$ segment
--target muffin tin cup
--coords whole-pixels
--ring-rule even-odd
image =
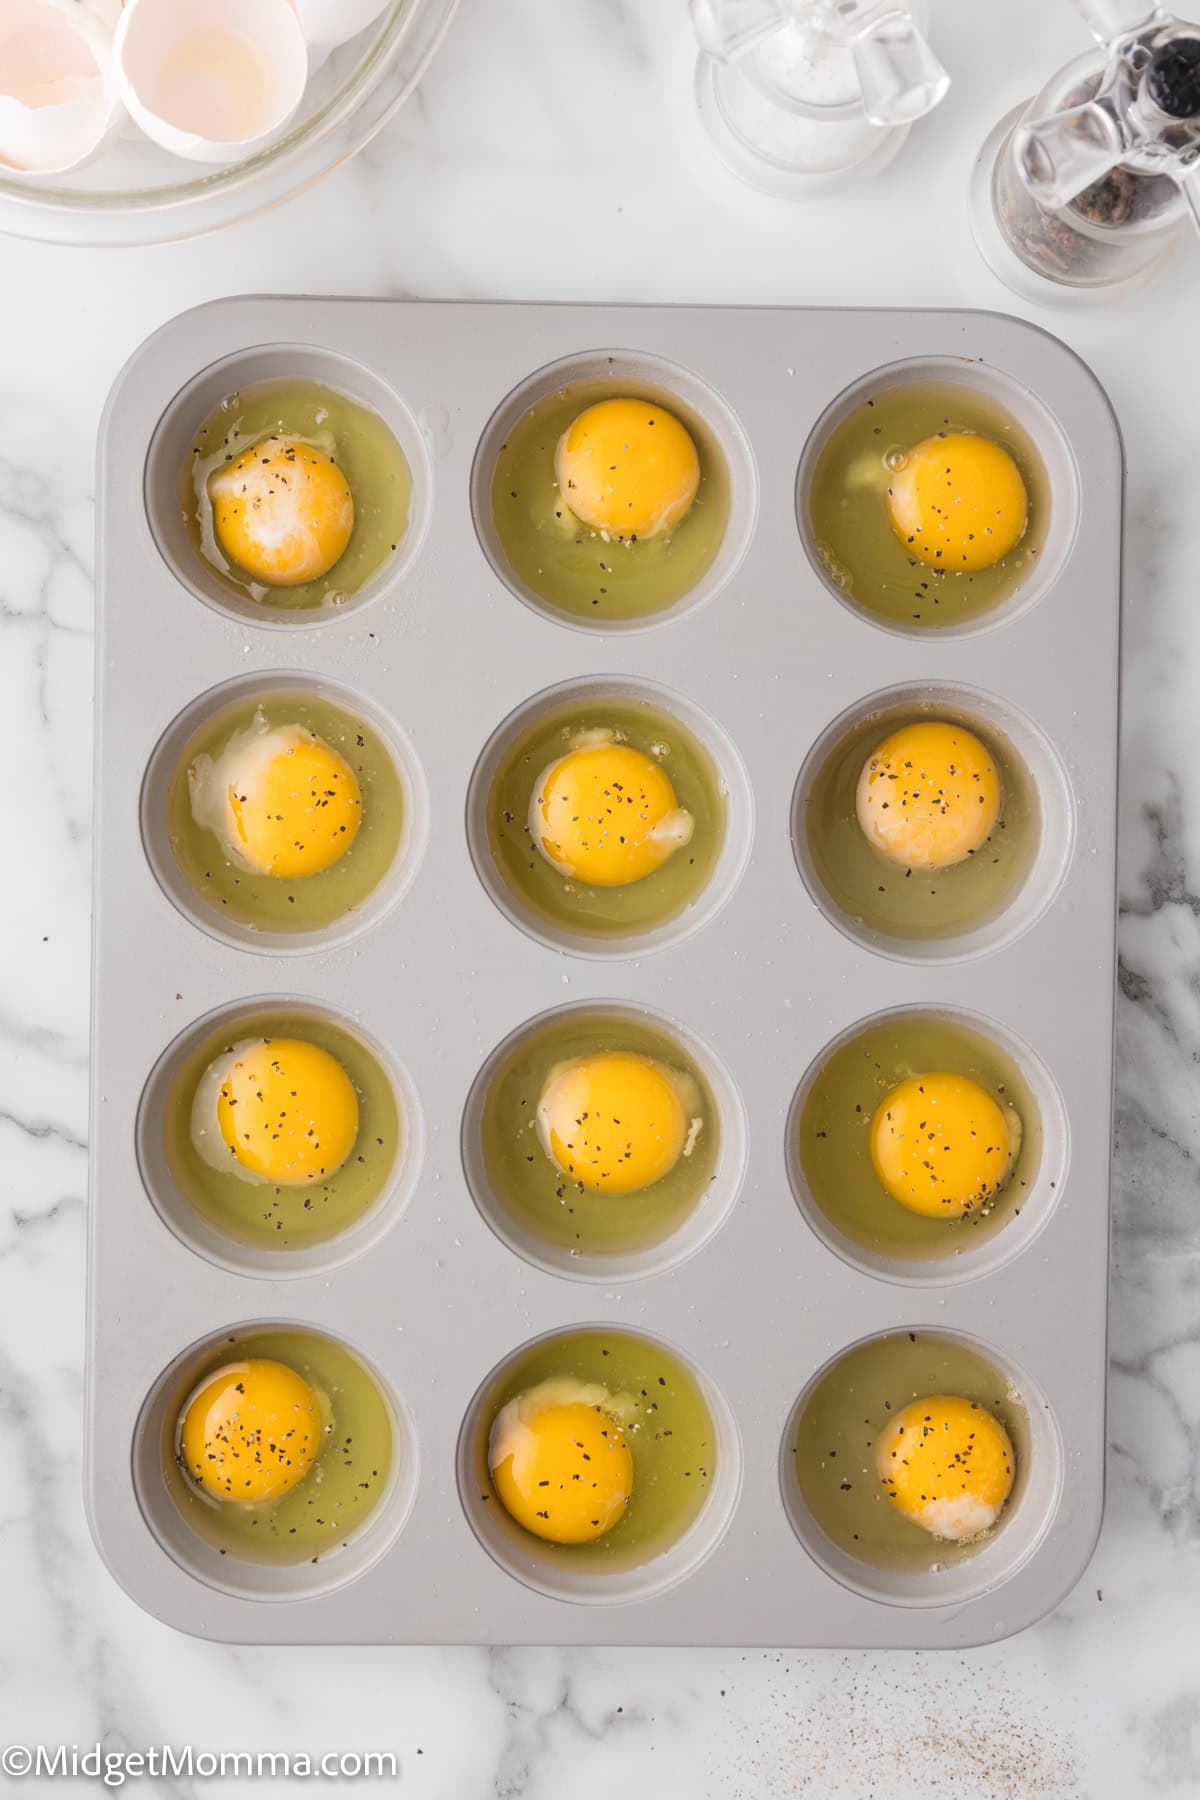
[[[411,1198],[419,1178],[424,1146],[424,1125],[412,1080],[392,1054],[357,1022],[323,1006],[290,997],[257,996],[217,1010],[192,1023],[164,1050],[149,1075],[138,1111],[136,1128],[138,1164],[146,1194],[163,1222],[182,1243],[211,1262],[235,1274],[271,1279],[325,1274],[380,1243]],[[272,1249],[235,1240],[199,1212],[172,1176],[163,1142],[164,1115],[182,1064],[206,1041],[218,1036],[235,1041],[249,1019],[266,1014],[293,1019],[300,1035],[306,1021],[315,1018],[335,1026],[357,1039],[383,1072],[392,1088],[400,1121],[400,1140],[395,1158],[379,1184],[379,1192],[364,1213],[343,1230],[317,1242],[290,1249]],[[263,1189],[247,1186],[247,1203]]]
[[[249,297],[202,307],[157,332],[120,377],[102,424],[99,473],[96,818],[86,1483],[91,1527],[109,1568],[138,1603],[178,1628],[228,1642],[963,1647],[1018,1631],[1059,1601],[1086,1565],[1102,1515],[1114,929],[1121,468],[1119,441],[1105,397],[1076,357],[1033,326],[992,314],[667,307],[565,307]],[[882,630],[835,600],[810,563],[796,521],[797,476],[805,446],[833,397],[892,364],[950,357],[967,378],[983,366],[1038,398],[1078,472],[1073,542],[1051,589],[985,631],[918,638]],[[744,434],[756,501],[739,562],[721,586],[638,631],[575,630],[518,599],[481,549],[473,502],[489,420],[540,371],[605,360],[616,343],[666,377],[683,370]],[[163,1222],[139,1166],[137,1118],[155,1062],[200,1021],[268,993],[361,1025],[405,1074],[425,1131],[419,1178],[357,1254],[299,1271],[231,1265]],[[473,1198],[462,1155],[471,1088],[499,1044],[561,1007],[624,1007],[682,1027],[728,1079],[745,1140],[739,1191],[719,1199],[720,1229],[663,1247],[661,1262],[580,1280],[520,1253]],[[952,1012],[997,1025],[1054,1079],[1071,1151],[1059,1185],[978,1268],[922,1283],[850,1262],[806,1220],[789,1179],[786,1121],[806,1073],[853,1023],[900,1007]],[[294,373],[340,378],[309,358],[339,357],[395,398],[422,436],[428,514],[400,580],[327,618],[234,616],[166,562],[146,503],[147,451],[200,370],[236,369],[239,382]],[[983,1592],[932,1579],[919,1599],[857,1588],[798,1537],[779,1462],[798,1395],[849,1344],[921,1323],[985,1346],[1043,1401],[1061,1446],[1059,1499]],[[729,1412],[740,1486],[643,1584],[590,1601],[549,1590],[513,1545],[483,1543],[460,1495],[461,1437],[481,1390],[522,1344],[592,1322],[671,1346]],[[480,830],[481,752],[498,722],[577,686],[645,691],[709,745],[730,786],[724,864],[695,907],[654,939],[593,949],[529,930],[490,889]],[[353,1349],[392,1397],[408,1450],[406,1488],[369,1538],[293,1582],[288,1605],[274,1604],[254,1566],[206,1568],[147,1459],[143,1409],[185,1352],[243,1320],[296,1321]],[[160,744],[231,691],[316,682],[375,721],[413,784],[412,836],[372,904],[301,944],[225,932],[177,882],[157,803],[171,762]],[[832,722],[931,688],[995,719],[1038,784],[1045,859],[985,939],[924,955],[857,937],[805,890],[793,840],[797,781]]]
[[[726,401],[693,371],[661,358],[625,349],[563,358],[527,377],[500,404],[482,432],[471,473],[471,506],[480,546],[496,574],[519,600],[554,623],[601,635],[643,630],[674,620],[715,598],[736,575],[754,531],[758,504],[757,478],[752,452],[742,427]],[[548,395],[575,384],[598,384],[613,394],[649,399],[667,406],[720,468],[728,493],[728,517],[721,544],[709,568],[679,600],[648,615],[623,619],[581,618],[555,606],[511,567],[493,521],[491,486],[497,453],[520,416]]]
[[[617,675],[582,678],[538,693],[504,719],[489,738],[479,758],[467,792],[467,838],[478,879],[504,916],[543,946],[598,960],[630,959],[680,943],[713,920],[735,892],[749,858],[753,834],[753,804],[745,766],[734,743],[716,721],[685,697],[646,681]],[[605,935],[572,928],[567,920],[553,918],[507,880],[489,845],[488,814],[493,782],[505,755],[539,719],[571,704],[586,704],[604,697],[643,704],[686,727],[710,756],[726,811],[722,843],[717,863],[707,883],[682,910],[642,929]]]
[[[377,922],[405,894],[418,869],[429,830],[428,803],[423,772],[412,747],[399,727],[378,708],[321,677],[272,671],[238,678],[208,691],[181,712],[157,743],[146,768],[141,797],[141,831],[145,857],[163,893],[191,923],[229,945],[277,955],[294,955],[346,941]],[[231,918],[209,902],[190,880],[174,854],[168,831],[168,794],[194,734],[219,713],[260,696],[295,692],[314,695],[362,718],[378,734],[391,759],[403,793],[404,809],[401,833],[394,856],[380,881],[350,910],[329,922],[305,931],[283,932]]]
[[[419,555],[433,507],[431,461],[426,433],[400,397],[385,382],[349,354],[305,344],[267,342],[216,360],[182,387],[166,409],[150,441],[145,465],[144,499],[147,518],[169,574],[207,604],[236,621],[266,630],[307,630],[345,618],[385,595],[399,595]],[[390,429],[407,459],[413,482],[409,522],[397,549],[363,587],[336,606],[296,610],[259,604],[197,555],[185,529],[180,501],[180,482],[195,432],[231,394],[245,388],[278,381],[310,382],[338,391],[379,416]]]
[[[509,1369],[554,1332],[521,1345],[485,1378],[468,1408],[459,1437],[457,1459],[459,1494],[465,1515],[482,1548],[508,1576],[548,1598],[574,1605],[616,1605],[651,1600],[693,1575],[721,1541],[734,1514],[742,1481],[742,1456],[737,1424],[725,1399],[697,1366],[688,1366],[710,1410],[715,1432],[715,1472],[699,1513],[675,1540],[643,1560],[625,1560],[615,1550],[610,1561],[603,1551],[593,1557],[555,1555],[556,1546],[541,1543],[512,1520],[497,1499],[488,1474],[488,1439],[498,1394]],[[585,1321],[577,1329],[589,1329]]]
[[[1060,1090],[1049,1070],[1033,1050],[999,1023],[951,1007],[902,1007],[858,1021],[821,1050],[801,1081],[787,1115],[784,1154],[793,1195],[807,1223],[825,1245],[853,1267],[890,1283],[942,1287],[993,1273],[1024,1253],[1046,1224],[1065,1185],[1070,1159],[1069,1128]],[[1003,1218],[975,1242],[948,1238],[945,1251],[909,1256],[886,1252],[861,1241],[840,1226],[822,1205],[804,1171],[800,1150],[802,1113],[830,1058],[870,1029],[896,1020],[928,1018],[958,1026],[995,1046],[1012,1064],[1030,1096],[1034,1117],[1021,1117],[1026,1133],[1035,1129],[1040,1140],[1036,1164],[1018,1204],[1002,1189]],[[897,1205],[879,1187],[879,1208]]]
[[[813,1376],[789,1415],[780,1449],[780,1485],[784,1507],[797,1538],[814,1561],[833,1579],[868,1599],[896,1607],[922,1608],[979,1601],[1012,1578],[1044,1541],[1060,1502],[1064,1478],[1062,1439],[1051,1407],[1029,1377],[995,1349],[972,1336],[913,1325],[922,1335],[954,1338],[990,1362],[1021,1402],[1026,1439],[1011,1494],[988,1540],[963,1561],[939,1563],[938,1540],[930,1538],[927,1568],[877,1567],[866,1554],[855,1555],[831,1539],[810,1512],[797,1482],[793,1448],[801,1416],[815,1388],[856,1345],[849,1345]]]
[[[290,1319],[262,1319],[212,1333],[182,1350],[152,1385],[137,1419],[132,1445],[132,1475],[138,1503],[150,1532],[171,1561],[196,1581],[227,1596],[256,1603],[303,1600],[346,1587],[372,1567],[401,1532],[413,1502],[419,1478],[417,1445],[405,1408],[375,1367],[365,1364],[387,1406],[393,1435],[393,1465],[384,1490],[362,1527],[329,1555],[288,1564],[252,1561],[226,1553],[193,1531],[173,1498],[163,1474],[164,1447],[195,1383],[194,1370],[205,1355],[235,1330],[241,1340],[254,1331],[282,1327],[310,1329]],[[360,1362],[366,1361],[347,1343]]]
[[[997,952],[1032,927],[1054,900],[1070,864],[1075,844],[1075,801],[1071,783],[1059,753],[1043,731],[1008,701],[981,690],[943,681],[929,681],[885,690],[858,701],[832,722],[818,738],[801,767],[793,799],[792,832],[797,865],[813,899],[840,931],[868,950],[917,963],[960,960]],[[814,855],[814,829],[810,808],[821,773],[842,744],[861,727],[878,720],[878,732],[863,747],[864,762],[873,744],[916,716],[962,725],[998,745],[1031,802],[1030,830],[1034,838],[1028,869],[999,906],[984,912],[979,921],[932,937],[911,938],[872,923],[831,892]]]
[[[732,1078],[707,1045],[679,1023],[623,1002],[590,1001],[557,1008],[521,1025],[494,1049],[480,1070],[468,1096],[462,1127],[463,1168],[469,1189],[482,1216],[507,1246],[535,1267],[583,1282],[613,1283],[664,1273],[701,1249],[721,1227],[736,1202],[744,1178],[747,1152],[744,1107]],[[482,1117],[491,1083],[518,1046],[544,1028],[575,1016],[583,1021],[598,1014],[607,1019],[624,1016],[637,1024],[650,1024],[674,1041],[702,1073],[713,1096],[719,1140],[718,1161],[708,1184],[676,1228],[658,1241],[625,1251],[601,1254],[572,1251],[538,1233],[528,1221],[515,1217],[489,1175],[481,1137]],[[620,1198],[616,1204],[637,1207],[637,1194]]]
[[[983,361],[950,356],[922,356],[893,363],[866,373],[835,397],[816,424],[801,455],[796,488],[797,523],[812,569],[833,597],[856,616],[891,634],[923,640],[972,637],[1013,621],[1052,591],[1071,555],[1079,528],[1080,506],[1078,466],[1070,443],[1046,400],[1010,374]],[[1050,517],[1034,566],[1011,592],[986,611],[960,623],[930,627],[906,626],[885,618],[855,598],[833,579],[817,547],[810,517],[810,495],[813,472],[832,433],[859,404],[887,389],[924,384],[959,386],[996,404],[1011,416],[1032,441],[1041,458],[1050,491]]]

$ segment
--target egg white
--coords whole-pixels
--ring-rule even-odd
[[[194,1093],[190,1118],[190,1134],[192,1145],[202,1160],[210,1167],[223,1174],[230,1174],[252,1185],[268,1185],[267,1178],[243,1164],[226,1141],[221,1131],[218,1115],[218,1105],[222,1086],[241,1057],[261,1045],[261,1038],[249,1038],[240,1041],[214,1060],[201,1076]]]
[[[260,707],[247,727],[233,735],[217,755],[199,754],[187,771],[192,818],[198,826],[212,831],[231,861],[261,874],[243,855],[238,830],[230,802],[231,794],[253,795],[275,759],[310,741],[312,735],[299,725],[269,726]]]
[[[631,1394],[612,1395],[604,1385],[564,1375],[549,1377],[510,1400],[496,1415],[489,1434],[489,1467],[494,1469],[509,1456],[519,1452],[534,1421],[547,1410],[577,1404],[597,1408],[621,1425],[628,1432],[638,1429],[638,1400]]]

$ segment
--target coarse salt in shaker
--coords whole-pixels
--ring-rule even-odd
[[[939,104],[950,82],[923,35],[928,10],[924,0],[899,5],[898,0],[692,0],[692,19],[701,49],[696,71],[696,96],[702,119],[724,160],[742,179],[774,193],[801,195],[829,181],[882,167],[900,148],[912,122]]]

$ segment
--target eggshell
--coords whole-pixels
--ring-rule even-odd
[[[295,5],[305,36],[312,45],[324,48],[340,45],[364,30],[386,10],[391,0],[295,0]]]
[[[120,6],[118,0],[0,0],[0,164],[31,174],[60,173],[78,165],[97,149],[111,129],[119,108],[112,53],[112,30]]]
[[[115,52],[118,89],[132,117],[146,134],[165,149],[190,160],[216,163],[242,158],[271,138],[290,118],[302,98],[308,74],[307,46],[291,0],[127,0],[116,32]]]

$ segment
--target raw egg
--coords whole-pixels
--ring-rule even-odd
[[[1019,1127],[1015,1113],[1006,1113],[985,1089],[966,1076],[942,1071],[910,1077],[893,1088],[879,1104],[872,1119],[870,1141],[872,1165],[888,1194],[910,1210],[928,1217],[954,1219],[983,1206],[1005,1184],[1019,1149]]]
[[[621,1051],[609,1051],[586,1056],[554,1066],[540,1096],[536,1120],[544,1152],[561,1172],[588,1191],[627,1194],[648,1188],[668,1174],[691,1149],[702,1122],[689,1116],[687,1086],[678,1075],[650,1057]]]
[[[229,857],[242,866],[272,877],[291,879],[317,874],[337,862],[352,846],[362,819],[362,799],[357,776],[339,752],[310,730],[298,725],[269,725],[260,709],[249,727],[232,735],[219,755],[198,754],[188,772],[191,812],[197,824],[212,831]]]
[[[964,629],[1015,596],[1052,542],[1056,499],[1038,433],[1030,432],[983,383],[905,379],[861,389],[847,405],[839,403],[801,483],[811,547],[831,587],[853,606],[905,633]]]
[[[620,887],[636,882],[656,870],[693,837],[692,814],[679,806],[670,777],[654,758],[620,740],[612,733],[597,729],[578,736],[569,752],[545,769],[534,785],[529,811],[530,832],[543,857],[562,872],[594,887]]]
[[[560,439],[556,454],[556,476],[570,513],[594,530],[628,543],[665,534],[681,521],[695,498],[700,480],[700,462],[693,438],[676,417],[657,403],[631,398],[614,398],[597,402],[578,415]]]
[[[1028,518],[1028,498],[1023,478],[1011,453],[992,440],[972,432],[934,434],[907,451],[889,481],[886,503],[893,528],[911,554],[923,564],[940,571],[987,569],[1008,555],[1024,535]]]
[[[345,476],[332,459],[319,449],[293,438],[274,434],[254,444],[210,478],[208,485],[216,541],[224,555],[246,575],[268,587],[295,587],[326,575],[344,554],[354,528],[354,498]]]
[[[1004,1426],[983,1404],[948,1394],[916,1399],[889,1419],[879,1438],[876,1453],[877,1474],[888,1500],[905,1518],[936,1538],[958,1542],[973,1541],[995,1525],[1014,1485],[1015,1463],[1013,1444]]]
[[[602,1537],[622,1518],[633,1494],[633,1458],[618,1411],[629,1407],[629,1401],[615,1400],[603,1386],[569,1377],[548,1378],[507,1403],[497,1414],[489,1435],[488,1464],[497,1495],[513,1520],[537,1537],[560,1544],[582,1544]]]
[[[987,841],[998,821],[1002,789],[996,763],[982,741],[964,727],[940,721],[924,721],[903,726],[878,745],[863,766],[857,787],[856,808],[859,824],[872,847],[894,864],[920,870],[942,869],[972,857]]]
[[[360,1113],[354,1086],[342,1064],[324,1048],[296,1038],[262,1037],[245,1040],[211,1063],[197,1084],[191,1111],[191,1137],[197,1152],[210,1166],[253,1181],[285,1186],[304,1186],[328,1179],[345,1163],[355,1146]]]
[[[208,570],[192,569],[216,604],[233,605],[239,613],[267,609],[271,614],[341,610],[367,591],[386,564],[402,552],[413,509],[413,473],[400,441],[382,415],[332,386],[296,375],[243,385],[225,394],[207,417],[192,419],[179,482],[181,538],[172,537],[171,551],[185,567],[197,556]]]
[[[302,1481],[316,1462],[323,1428],[322,1412],[316,1392],[295,1370],[276,1360],[257,1358],[227,1364],[208,1377],[188,1402],[181,1419],[179,1445],[181,1462],[187,1473],[208,1494],[223,1502],[257,1505],[279,1499]]]
[[[723,435],[700,417],[687,417],[656,397],[613,391],[605,379],[586,378],[546,389],[528,405],[511,412],[500,434],[490,478],[490,507],[494,526],[497,569],[524,597],[559,614],[598,627],[635,624],[675,605],[706,580],[722,548],[731,518],[732,472]]]

